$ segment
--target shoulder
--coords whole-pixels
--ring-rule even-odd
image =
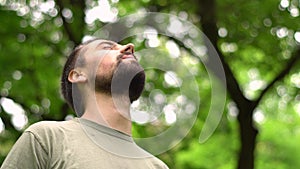
[[[162,161],[158,158],[150,154],[151,155],[145,158],[141,158],[141,160],[146,160],[147,165],[149,168],[160,169],[169,169],[167,165]]]
[[[69,121],[42,121],[35,123],[28,127],[25,131],[25,133],[31,133],[37,137],[42,136],[48,135],[52,135],[56,133],[63,132],[68,129],[73,127],[77,125],[77,124],[75,121],[71,120]]]
[[[24,131],[23,135],[26,136],[33,136],[34,140],[37,142],[48,152],[56,145],[56,146],[61,144],[68,139],[70,134],[72,134],[74,130],[78,130],[78,127],[75,126],[79,126],[77,122],[73,120],[69,120],[71,121],[43,121],[35,123],[30,126]]]
[[[30,131],[41,130],[54,129],[62,127],[74,123],[71,119],[70,121],[41,121],[33,124],[28,127],[25,131]]]
[[[169,169],[167,165],[162,161],[156,157],[155,156],[152,158],[154,166],[158,169]]]

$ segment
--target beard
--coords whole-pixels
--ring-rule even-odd
[[[115,67],[112,68],[112,71],[104,75],[97,74],[95,80],[95,88],[96,92],[98,92],[106,94],[113,96],[121,97],[126,96],[124,97],[130,98],[129,99],[131,103],[136,100],[140,97],[144,88],[145,82],[145,73],[143,69],[140,65],[136,60],[122,60],[121,57],[117,57],[120,58],[117,63]]]

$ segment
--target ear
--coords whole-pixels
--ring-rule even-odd
[[[82,83],[87,81],[86,75],[85,74],[78,71],[79,70],[72,69],[74,70],[71,70],[68,76],[68,80],[72,83]]]

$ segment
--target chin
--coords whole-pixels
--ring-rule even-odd
[[[140,96],[144,88],[145,80],[145,74],[144,70],[135,59],[123,59],[118,65],[112,77],[111,86],[111,94],[114,95],[124,95],[128,97],[129,97],[130,102],[137,100]]]

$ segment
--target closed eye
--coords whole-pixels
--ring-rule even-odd
[[[113,49],[112,48],[112,46],[103,46],[102,49],[109,50]]]
[[[97,45],[97,47],[98,49],[109,50],[113,49],[116,45],[116,43],[109,41],[103,41],[101,42]]]

